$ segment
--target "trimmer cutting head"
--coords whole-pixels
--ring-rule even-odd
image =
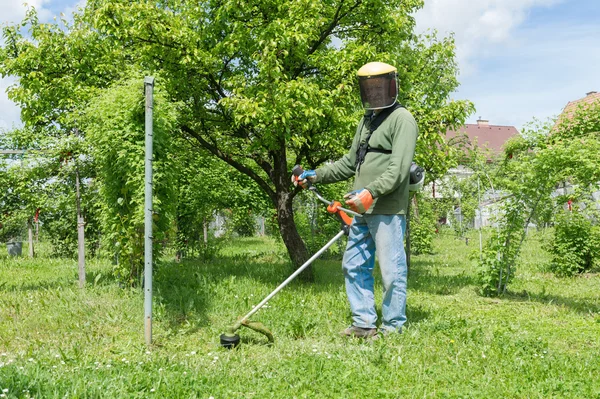
[[[232,349],[238,346],[240,342],[240,336],[236,334],[232,335],[226,334],[221,334],[220,337],[220,342],[221,346],[226,348],[228,349]]]
[[[248,320],[247,318],[242,318],[233,325],[227,329],[226,333],[220,335],[220,342],[223,347],[230,349],[237,347],[240,343],[240,338],[235,332],[243,326],[258,332],[266,336],[268,340],[268,344],[272,345],[274,341],[273,335],[269,329],[265,327],[262,323]],[[256,307],[254,310],[258,310]]]

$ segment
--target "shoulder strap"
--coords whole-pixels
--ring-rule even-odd
[[[400,104],[396,102],[393,106],[386,108],[379,113],[370,123],[368,126],[368,128],[370,132],[369,137],[383,122],[389,115],[397,109],[404,107]]]

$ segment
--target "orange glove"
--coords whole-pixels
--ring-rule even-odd
[[[353,211],[358,213],[363,214],[370,208],[374,200],[372,195],[370,191],[366,189],[362,189],[360,190],[356,190],[344,195],[345,202],[349,207]]]

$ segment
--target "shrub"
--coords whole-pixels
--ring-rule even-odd
[[[485,247],[479,259],[474,256],[478,263],[478,281],[480,285],[481,294],[485,296],[498,296],[504,294],[508,286],[516,274],[517,261],[524,236],[524,229],[526,213],[530,211],[522,200],[511,198],[506,201],[502,208],[502,217],[499,221],[498,230],[490,236]]]
[[[417,194],[415,198],[417,199],[411,203],[410,210],[410,247],[411,253],[415,255],[432,253],[433,243],[433,238],[436,227],[436,220],[433,209],[433,200],[429,199],[424,199],[421,195]]]
[[[17,212],[9,215],[5,215],[0,222],[0,242],[19,242],[24,240],[26,236],[27,232],[27,223],[26,216],[21,212]]]
[[[593,225],[591,221],[582,213],[573,211],[561,213],[556,217],[554,234],[551,241],[545,245],[545,249],[549,251],[552,255],[552,259],[550,265],[550,270],[558,276],[570,276],[590,270],[598,263],[598,256],[600,256],[600,231],[598,227]]]

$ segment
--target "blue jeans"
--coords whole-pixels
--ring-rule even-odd
[[[373,270],[375,265],[375,254],[377,255],[382,276],[383,288],[382,315],[382,329],[400,332],[402,327],[406,320],[407,261],[403,242],[406,226],[406,219],[404,215],[365,215],[361,217],[355,217],[351,226],[347,245],[342,264],[345,278],[346,291],[352,313],[353,326],[372,328],[376,327],[377,315],[375,307]]]

